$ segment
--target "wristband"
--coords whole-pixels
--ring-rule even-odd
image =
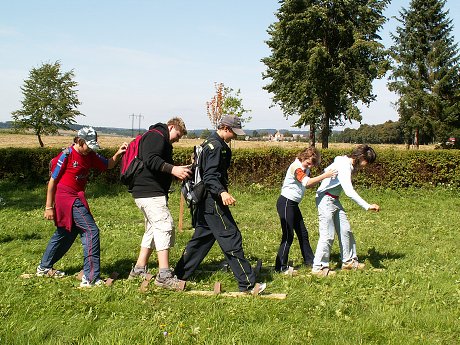
[[[54,207],[45,207],[45,210],[49,210],[54,209]]]

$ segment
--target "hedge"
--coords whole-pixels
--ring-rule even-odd
[[[377,150],[377,159],[375,163],[358,172],[354,177],[354,184],[369,187],[379,187],[395,189],[409,187],[447,186],[454,187],[460,187],[460,151],[456,150],[411,151],[395,150]],[[279,187],[283,180],[287,168],[297,154],[298,149],[263,148],[259,149],[233,149],[233,162],[229,173],[231,183],[241,185],[259,184],[263,186]],[[48,180],[50,159],[59,153],[59,149],[39,148],[35,149],[23,148],[1,148],[0,153],[0,179],[21,183],[44,184]],[[92,180],[111,184],[119,182],[119,169],[116,168],[103,174],[96,173],[92,174]],[[326,149],[321,151],[322,155],[321,169],[330,164],[335,156],[349,153],[350,150]],[[176,164],[189,164],[193,148],[176,148],[174,152],[174,159]],[[110,158],[114,153],[115,149],[106,149],[99,152],[103,155]],[[319,174],[320,169],[314,169],[313,175]]]

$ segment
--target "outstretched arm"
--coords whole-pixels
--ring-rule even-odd
[[[108,164],[107,168],[110,169],[114,168],[122,154],[124,154],[128,146],[128,143],[124,141],[112,158],[108,159]]]
[[[308,189],[309,188],[315,185],[320,182],[324,179],[329,178],[335,178],[337,174],[337,170],[333,169],[329,169],[322,174],[312,178],[308,178],[305,185]]]

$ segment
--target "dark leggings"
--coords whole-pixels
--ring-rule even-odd
[[[298,203],[288,199],[281,195],[278,199],[277,204],[277,210],[281,222],[282,236],[280,245],[276,259],[275,268],[276,271],[285,271],[288,267],[288,259],[289,251],[293,241],[295,230],[299,243],[301,252],[305,265],[312,266],[314,255],[308,239],[308,232],[303,219]]]

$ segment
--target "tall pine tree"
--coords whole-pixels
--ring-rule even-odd
[[[446,0],[412,0],[408,9],[401,9],[398,20],[401,25],[396,28],[396,33],[391,35],[395,44],[390,49],[394,64],[388,85],[390,90],[395,91],[400,97],[396,104],[404,131],[407,146],[413,142],[416,147],[434,140],[443,140],[453,128],[460,126],[459,111],[460,107],[459,100],[460,79],[458,63],[459,59],[457,44],[451,34],[452,28],[452,22],[448,17],[449,12],[443,10]]]

